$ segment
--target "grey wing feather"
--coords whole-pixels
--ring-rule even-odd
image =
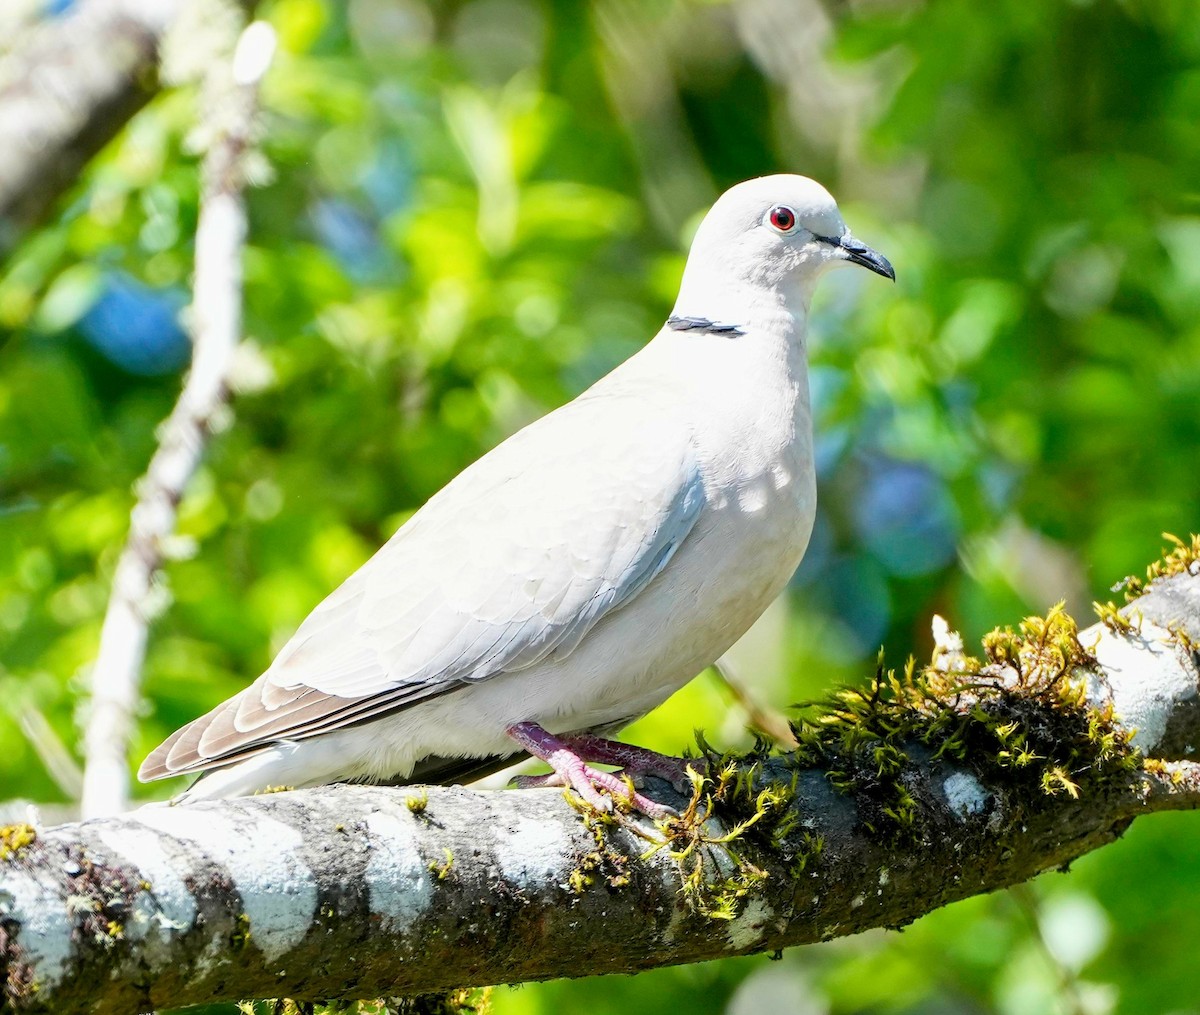
[[[378,553],[312,612],[266,672],[245,691],[179,731],[146,759],[139,776],[150,779],[221,765],[282,739],[296,739],[367,721],[476,681],[569,655],[602,617],[628,604],[664,568],[692,528],[704,502],[704,490],[686,426],[652,388],[639,386],[601,398],[585,396],[525,429],[465,471],[423,507]]]

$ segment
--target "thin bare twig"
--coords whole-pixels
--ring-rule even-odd
[[[215,418],[228,398],[227,378],[241,332],[242,250],[246,233],[246,216],[243,198],[244,162],[253,137],[259,84],[274,50],[274,33],[265,23],[255,22],[241,34],[232,63],[233,84],[222,106],[222,120],[210,143],[202,168],[203,188],[195,246],[194,296],[191,312],[194,354],[192,367],[176,405],[160,431],[160,443],[138,488],[127,542],[117,564],[110,601],[101,632],[100,648],[91,676],[91,705],[85,736],[86,757],[81,808],[85,818],[121,812],[128,803],[128,747],[134,723],[149,623],[155,611],[155,580],[166,556],[165,545],[174,529],[179,502],[202,457]]]
[[[786,718],[782,713],[764,706],[756,700],[740,678],[735,669],[725,656],[714,663],[713,668],[721,682],[725,685],[746,713],[750,725],[768,736],[779,747],[785,749],[795,749],[797,743]]]
[[[1041,901],[1028,883],[1021,883],[1010,887],[1008,891],[1009,897],[1026,921],[1041,957],[1055,981],[1062,1015],[1090,1015],[1080,991],[1079,978],[1075,970],[1061,961],[1052,948],[1043,930]]]
[[[31,704],[24,704],[17,713],[18,722],[23,733],[48,772],[60,790],[69,800],[77,801],[82,793],[83,773],[68,749],[41,711]]]

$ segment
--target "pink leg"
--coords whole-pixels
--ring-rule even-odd
[[[690,792],[690,781],[687,775],[688,761],[660,754],[648,749],[602,738],[591,734],[571,734],[562,738],[580,757],[588,761],[618,766],[629,776],[651,775],[668,782],[680,793]],[[700,770],[700,762],[692,762],[692,767]]]
[[[508,728],[508,735],[534,756],[548,763],[554,771],[553,781],[544,779],[542,785],[559,784],[570,787],[596,809],[607,812],[613,809],[612,797],[627,799],[635,809],[652,818],[661,819],[677,814],[673,809],[655,802],[636,792],[631,793],[624,781],[614,774],[597,770],[588,766],[568,742],[547,732],[535,723],[523,722]],[[608,793],[608,797],[600,794],[601,788]]]

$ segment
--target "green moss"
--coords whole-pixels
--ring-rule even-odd
[[[1111,707],[1097,710],[1086,701],[1083,672],[1097,663],[1079,639],[1077,625],[1059,604],[1044,617],[1030,616],[1014,628],[996,628],[983,639],[983,657],[936,655],[927,666],[918,668],[911,659],[901,675],[879,663],[873,679],[865,688],[844,688],[826,702],[808,706],[792,726],[799,745],[794,757],[797,765],[822,769],[837,790],[854,795],[866,830],[885,839],[907,839],[920,834],[920,810],[900,778],[914,745],[922,745],[933,759],[950,759],[998,783],[1018,786],[1046,796],[1065,794],[1076,797],[1102,780],[1130,771],[1140,763],[1129,743],[1131,733],[1116,725]]]
[[[6,861],[19,857],[22,852],[37,840],[37,833],[34,827],[25,823],[20,823],[0,827],[0,861]]]
[[[1170,546],[1164,547],[1162,556],[1147,567],[1144,579],[1134,576],[1128,576],[1122,584],[1127,602],[1132,600],[1143,594],[1149,584],[1162,577],[1169,577],[1180,574],[1200,574],[1200,534],[1192,533],[1187,541],[1169,533],[1163,533],[1162,537]]]
[[[753,860],[758,849],[772,846],[782,850],[786,833],[796,820],[790,805],[795,793],[798,771],[784,781],[769,779],[763,766],[771,754],[767,741],[759,739],[753,751],[745,755],[717,754],[697,732],[697,740],[708,764],[709,777],[702,776],[693,768],[689,768],[693,794],[681,815],[658,824],[664,836],[653,844],[642,859],[664,851],[679,868],[682,895],[690,910],[717,921],[735,919],[743,901],[765,883],[768,873]],[[723,819],[719,826],[709,822],[714,815]],[[806,856],[798,865],[801,870],[810,858]]]
[[[1200,642],[1191,636],[1182,623],[1166,623],[1165,627],[1172,641],[1181,649],[1192,656],[1196,660],[1196,664],[1200,667]]]
[[[591,833],[595,846],[578,860],[568,876],[568,884],[574,894],[582,894],[589,888],[603,880],[611,890],[621,888],[630,883],[630,858],[623,853],[610,847],[607,841],[607,829],[621,823],[636,833],[640,832],[637,826],[626,821],[624,815],[601,812],[592,807],[575,794],[566,794],[567,801],[581,814],[585,825]]]
[[[1103,602],[1093,602],[1093,609],[1097,616],[1106,628],[1115,635],[1127,635],[1140,631],[1142,618],[1140,613],[1135,614],[1135,619],[1131,619],[1120,613],[1120,608],[1112,601]]]
[[[444,993],[423,995],[400,999],[395,999],[386,1006],[374,1009],[361,1009],[364,1015],[427,1015],[487,1015],[491,1008],[492,987],[479,988],[464,988]]]
[[[285,998],[238,1002],[238,1007],[242,1015],[489,1015],[493,987],[479,988],[463,988],[442,993],[419,995],[405,998],[395,997],[350,1001],[305,1002]]]
[[[730,914],[730,905],[755,886],[757,868],[745,858],[743,847],[758,842],[784,854],[796,875],[820,861],[822,841],[797,827],[800,815],[790,805],[800,770],[820,770],[837,791],[854,798],[862,829],[888,845],[922,840],[928,816],[903,781],[914,760],[943,760],[972,770],[986,782],[1040,796],[1081,796],[1107,779],[1120,778],[1141,763],[1130,743],[1131,733],[1116,724],[1111,707],[1097,709],[1086,701],[1083,673],[1097,662],[1079,639],[1077,625],[1059,604],[1044,617],[1028,616],[1015,628],[997,628],[984,637],[980,657],[938,650],[926,666],[911,659],[901,673],[885,667],[882,655],[867,686],[841,688],[824,700],[802,706],[791,728],[799,746],[767,769],[768,750],[762,742],[746,755],[718,755],[699,737],[711,777],[696,792],[689,813],[667,830],[673,857],[689,865],[684,873],[684,893],[692,897],[703,890],[703,870],[691,859],[700,846],[725,846],[736,868],[698,908],[719,915]],[[706,832],[703,818],[714,812],[733,822],[732,831],[716,839]],[[779,771],[793,772],[791,784],[779,780]]]
[[[238,915],[235,921],[235,926],[229,938],[231,949],[236,953],[245,949],[251,940],[251,922],[249,916],[244,913]]]
[[[444,861],[430,861],[428,865],[430,872],[436,875],[438,881],[442,881],[447,879],[452,873],[454,864],[454,859],[453,852],[448,848],[444,848]]]

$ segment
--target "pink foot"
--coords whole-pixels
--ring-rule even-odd
[[[636,785],[640,785],[639,777],[647,775],[661,779],[671,785],[680,793],[690,793],[691,783],[687,773],[689,764],[699,771],[699,763],[660,754],[649,749],[610,740],[589,734],[567,735],[562,738],[581,758],[594,762],[619,766],[623,773],[632,777]]]
[[[517,723],[508,729],[508,734],[532,755],[548,763],[554,771],[551,775],[536,777],[522,777],[517,780],[518,786],[568,786],[594,807],[604,812],[612,812],[614,799],[624,799],[636,810],[654,819],[663,819],[678,814],[675,810],[630,790],[624,780],[615,774],[598,770],[587,765],[576,749],[577,739],[561,739],[547,732],[535,723]],[[664,761],[674,761],[648,751],[594,738],[578,738],[596,742],[649,755]],[[603,758],[589,750],[584,751],[589,760],[620,765],[621,760],[610,760],[614,752],[606,752]],[[610,795],[604,796],[600,790],[606,791]]]

